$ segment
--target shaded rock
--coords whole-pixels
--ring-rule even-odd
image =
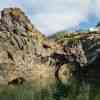
[[[72,74],[72,71],[74,67],[73,65],[69,64],[65,64],[61,66],[58,72],[58,76],[60,81],[64,84],[66,85],[69,84],[70,79],[71,80],[73,72]]]
[[[25,15],[23,11],[22,11],[18,8],[6,8],[1,12],[0,27],[0,83],[11,84],[22,83],[24,78],[26,83],[27,82],[31,82],[35,86],[33,87],[43,88],[50,87],[53,85],[55,85],[56,81],[59,81],[63,83],[63,84],[67,84],[70,80],[76,73],[76,76],[80,77],[81,73],[84,69],[85,67],[87,68],[91,68],[86,66],[94,65],[94,61],[97,62],[97,56],[99,51],[100,45],[99,40],[100,42],[100,36],[99,32],[97,33],[94,32],[90,33],[88,32],[84,33],[66,34],[64,31],[64,36],[61,35],[60,37],[54,40],[50,39],[50,40],[43,35],[39,32]]]
[[[8,82],[8,85],[20,85],[24,83],[25,81],[26,80],[22,77],[19,77],[15,79]]]
[[[59,43],[63,47],[64,51],[64,55],[66,55],[65,58],[69,59],[70,63],[71,63],[71,62],[75,65],[75,69],[74,76],[78,77],[76,78],[78,79],[82,81],[82,80],[84,81],[85,80],[89,82],[89,81],[92,82],[99,80],[99,75],[100,77],[99,73],[100,69],[99,71],[99,61],[100,55],[97,53],[100,53],[99,49],[100,47],[100,30],[96,31],[90,32],[80,32],[74,33],[76,32],[70,33],[67,34],[67,32],[63,34],[62,33],[59,35],[59,32],[58,34],[59,36],[56,37],[55,38],[55,42]],[[77,63],[73,63],[73,62],[75,62]],[[99,28],[98,26],[97,28]]]

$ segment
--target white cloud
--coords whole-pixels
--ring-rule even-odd
[[[71,27],[75,27],[82,21],[86,20],[86,19],[88,16],[89,10],[91,9],[89,9],[91,1],[92,0],[44,0],[44,2],[41,2],[39,6],[39,7],[36,8],[38,12],[33,18],[33,23],[35,23],[37,27],[39,27],[40,30],[46,34],[46,33],[50,35],[52,33],[56,33],[54,32],[58,31],[71,28]],[[40,6],[41,7],[40,9],[42,10],[39,10],[39,8]]]
[[[63,14],[59,13],[49,14],[45,13],[47,14],[39,14],[35,16],[34,17],[34,22],[37,27],[44,33],[48,35],[50,35],[58,31],[71,28],[71,27],[75,27],[74,28],[79,25],[80,21],[80,20],[84,19],[83,20],[85,19],[83,15],[79,15],[79,12],[78,14],[76,13],[71,13],[67,15],[66,13],[61,13]]]
[[[100,20],[100,0],[95,0],[95,13],[99,20]]]
[[[49,34],[49,35],[56,32],[57,31],[63,30],[65,29],[69,29],[69,28],[78,26],[80,22],[86,20],[87,17],[90,9],[90,5],[93,0],[4,0],[0,1],[0,8],[2,8],[12,6],[16,6],[22,8],[31,19],[34,25],[35,22],[36,28],[37,26],[40,30],[41,31],[47,35]],[[98,1],[100,0],[96,0]]]

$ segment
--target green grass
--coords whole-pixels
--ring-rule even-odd
[[[55,87],[56,88],[50,89],[52,88],[44,89],[35,89],[28,85],[18,86],[13,87],[11,86],[1,86],[0,89],[0,100],[100,100],[100,88],[99,84],[93,84],[81,83],[77,81],[73,81],[70,85],[66,86],[60,83],[57,83]]]

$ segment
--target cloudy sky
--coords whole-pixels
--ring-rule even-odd
[[[58,31],[65,30],[74,29],[76,30],[82,28],[82,29],[90,27],[96,25],[96,24],[100,19],[100,0],[0,0],[0,9],[2,9],[6,7],[19,7],[25,11],[25,12],[29,17],[34,25],[43,33],[47,35],[50,35]]]

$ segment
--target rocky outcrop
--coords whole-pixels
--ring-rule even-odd
[[[76,76],[79,78],[77,79],[87,80],[89,83],[89,80],[96,81],[100,79],[99,76],[100,76],[99,74],[100,68],[99,70],[100,63],[99,65],[100,55],[100,31],[93,31],[91,32],[79,32],[75,33],[63,34],[57,37],[55,37],[55,41],[59,44],[64,48],[64,52],[70,54],[68,55],[73,55],[72,57],[77,63],[78,61],[79,66],[78,68],[78,64],[75,68],[76,72],[75,70]],[[66,58],[68,58],[68,59],[72,56],[70,56]],[[74,59],[73,57],[74,55]]]
[[[58,80],[64,84],[67,84],[69,80],[74,76],[72,75],[80,76],[80,70],[84,72],[84,68],[89,68],[86,66],[91,66],[91,65],[97,58],[97,57],[99,50],[99,46],[100,34],[95,32],[89,33],[90,32],[85,33],[69,34],[65,34],[63,37],[55,39],[49,39],[47,38],[38,31],[23,12],[18,8],[5,8],[5,9],[1,11],[0,28],[0,84],[14,84],[26,82],[30,82],[36,87],[46,87],[54,85]]]
[[[12,84],[16,82],[19,84],[21,81],[21,79],[19,83],[19,78],[24,79],[24,82],[32,82],[35,87],[47,87],[52,85],[56,83],[56,81],[60,81],[65,84],[66,83],[67,85],[67,81],[72,77],[71,72],[73,68],[72,65],[78,63],[80,59],[75,60],[76,58],[75,54],[74,53],[78,51],[80,52],[80,50],[75,50],[70,48],[66,49],[64,49],[64,47],[57,43],[53,41],[49,40],[36,29],[31,23],[25,14],[18,8],[7,8],[2,11],[1,10],[0,29],[0,84]],[[82,54],[78,53],[78,57],[77,58]]]
[[[18,8],[5,8],[2,12],[1,10],[0,29],[0,83],[6,84],[8,83],[19,82],[18,80],[21,78],[25,80],[25,81],[34,83],[34,86],[43,87],[52,86],[50,85],[55,84],[56,81],[61,81],[62,83],[67,84],[68,80],[72,77],[72,70],[74,70],[78,63],[81,67],[81,65],[86,63],[86,60],[84,56],[84,52],[80,49],[78,48],[74,48],[66,47],[54,41],[49,40],[43,35],[32,25],[30,21],[24,13]]]
[[[12,81],[20,77],[21,77],[27,81],[33,81],[34,83],[34,85],[43,86],[47,86],[45,85],[52,84],[55,80],[55,78],[54,73],[51,67],[49,67],[49,60],[48,62],[49,57],[48,57],[52,51],[48,50],[51,48],[44,46],[43,42],[47,41],[46,40],[46,37],[41,34],[31,23],[25,14],[18,8],[7,8],[2,11],[1,10],[0,28],[0,83],[2,84],[13,83],[10,81]]]

